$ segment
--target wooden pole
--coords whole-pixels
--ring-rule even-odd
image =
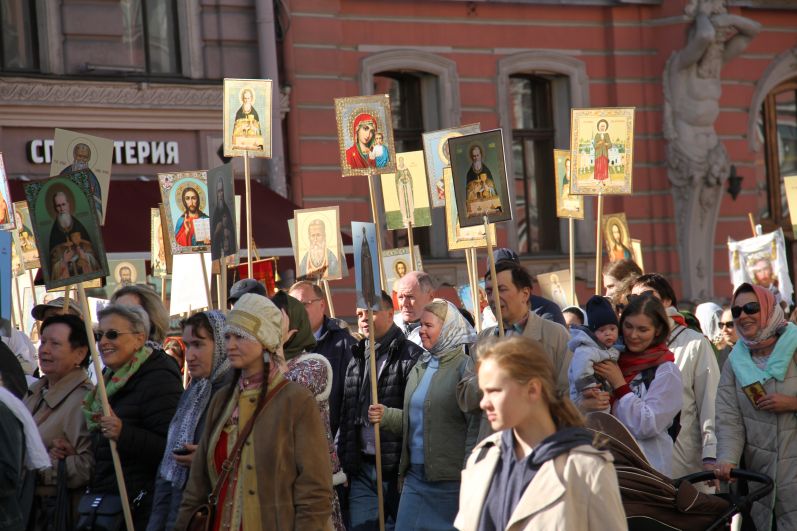
[[[28,268],[28,274],[31,288],[33,304],[34,306],[38,304],[37,297],[35,289],[35,281],[32,270]]]
[[[477,253],[475,248],[470,248],[465,250],[466,256],[470,256],[470,268],[469,275],[471,279],[471,296],[474,312],[473,316],[476,330],[479,334],[482,330],[482,315],[480,307],[479,285]]]
[[[575,271],[574,240],[574,218],[568,218],[569,232],[569,252],[570,284],[569,305],[575,305]]]
[[[387,285],[386,278],[382,262],[383,249],[382,244],[381,224],[379,220],[377,204],[375,194],[375,181],[377,177],[376,173],[368,176],[369,190],[373,222],[376,226],[376,233],[377,251],[379,255],[378,265],[381,283],[383,289],[387,289]]]
[[[109,439],[110,446],[113,464],[122,505],[127,531],[134,531],[132,515],[129,504],[127,491],[120,459],[118,453],[116,441]],[[97,391],[101,401],[104,416],[110,416],[111,412],[100,361],[95,341],[89,341],[89,347],[94,366],[95,372],[97,376]],[[91,323],[89,307],[84,288],[83,283],[79,283],[77,288],[84,317],[83,319],[88,337],[93,339],[93,332]]]
[[[249,157],[251,156],[247,150],[244,160],[245,185],[246,205],[246,218],[247,244],[248,278],[253,278],[252,251],[252,244],[253,240],[252,227],[251,199],[250,164]]]
[[[498,325],[499,337],[504,339],[504,326],[502,312],[500,305],[499,293],[495,263],[493,252],[493,242],[491,241],[490,228],[488,217],[484,215],[485,237],[489,264],[491,275],[492,290],[496,316]]]
[[[202,270],[202,275],[206,293],[207,299],[208,309],[212,309],[212,295],[210,286],[210,282],[208,278],[207,272],[207,268],[205,262],[203,253],[197,253],[200,259]]]
[[[223,311],[227,311],[227,268],[226,257],[222,257],[220,264],[220,283],[221,287],[220,291],[219,310]]]
[[[756,228],[756,224],[752,213],[748,212],[748,217],[751,227],[751,229],[753,237],[757,236]]]
[[[410,262],[409,266],[408,271],[415,271],[415,259],[414,248],[413,229],[413,225],[411,221],[408,221],[407,231],[409,252]]]
[[[165,276],[161,276],[161,299],[164,304],[165,304],[166,300],[166,278]]]
[[[375,461],[378,504],[379,530],[384,531],[385,526],[383,488],[381,457],[381,448],[380,423],[374,424]],[[370,376],[372,405],[378,404],[377,383],[377,374],[375,344],[376,339],[374,329],[374,320],[373,309],[369,307],[368,312],[370,355],[369,366],[370,364]]]
[[[62,310],[61,314],[67,314],[69,310],[70,294],[70,286],[65,286],[64,301]],[[89,314],[83,314],[88,318]],[[81,287],[82,289],[82,285],[81,283]]]
[[[597,227],[596,234],[596,247],[595,294],[600,296],[601,292],[602,270],[601,272],[602,250],[602,228],[603,196],[599,193],[597,197],[597,219],[596,223]]]
[[[334,306],[331,294],[331,290],[328,281],[325,279],[321,280],[326,297],[327,306],[329,311],[330,317],[334,319],[336,317],[335,314]]]
[[[24,318],[23,309],[22,295],[20,291],[18,275],[14,275],[14,281],[16,293],[17,307],[19,318],[19,329],[26,333],[30,332],[22,329],[24,328],[23,323],[25,322]],[[31,283],[31,290],[35,292],[35,286]],[[37,304],[34,302],[34,303],[34,307]],[[34,301],[36,296],[34,294]]]

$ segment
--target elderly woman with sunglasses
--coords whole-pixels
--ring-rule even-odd
[[[797,394],[797,364],[793,362],[797,344],[797,325],[786,322],[783,311],[769,290],[745,283],[739,286],[733,296],[731,310],[739,338],[723,368],[716,400],[718,453],[717,476],[726,481],[730,479],[730,473],[744,455],[747,469],[769,475],[775,480],[775,491],[752,505],[751,514],[757,529],[797,529],[797,512],[793,502],[797,497]]]
[[[128,494],[131,500],[135,529],[145,529],[149,518],[155,481],[159,465],[165,449],[168,429],[182,392],[180,375],[176,365],[162,350],[154,350],[145,345],[150,329],[150,323],[146,312],[140,307],[111,304],[98,313],[99,327],[97,334],[100,354],[106,367],[103,374],[111,410],[110,415],[104,415],[101,399],[96,389],[87,394],[83,404],[84,415],[92,438],[95,467],[88,493],[119,495],[111,456],[110,441],[116,441]]]

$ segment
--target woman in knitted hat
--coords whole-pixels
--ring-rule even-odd
[[[212,400],[208,411],[205,429],[194,457],[175,528],[184,531],[197,509],[213,494],[215,498],[213,529],[255,530],[264,529],[311,529],[328,530],[332,528],[332,477],[323,424],[313,396],[303,386],[287,380],[282,376],[277,363],[283,335],[282,312],[267,298],[253,294],[245,294],[238,300],[226,320],[225,339],[228,358],[233,369],[233,381],[227,391],[218,393]]]
[[[225,318],[223,313],[214,310],[195,314],[181,322],[182,337],[178,338],[184,349],[185,368],[191,377],[190,384],[181,397],[177,410],[169,426],[166,448],[160,467],[154,493],[153,510],[146,531],[157,531],[173,529],[197,444],[204,430],[206,414],[212,397],[230,383],[231,374],[230,366],[224,346],[224,336]]]
[[[292,332],[283,345],[283,354],[287,361],[284,367],[284,377],[305,387],[314,395],[324,424],[333,475],[333,486],[343,485],[347,478],[341,467],[334,443],[334,437],[331,431],[329,397],[332,389],[333,375],[331,364],[323,355],[311,351],[316,345],[316,340],[312,332],[308,315],[303,303],[281,290],[272,299],[275,305],[286,314],[288,319],[287,328]],[[341,512],[338,496],[336,491],[333,500],[333,520],[336,531],[345,531],[345,526]]]
[[[399,476],[404,480],[395,529],[407,530],[422,529],[452,529],[457,512],[461,472],[467,457],[475,444],[478,436],[480,417],[463,413],[457,404],[456,389],[465,372],[473,372],[473,362],[466,350],[476,339],[476,333],[452,303],[442,299],[434,299],[421,314],[420,334],[422,345],[430,354],[418,361],[411,371],[406,384],[403,409],[386,408],[381,404],[369,407],[369,420],[382,423],[382,428],[403,435],[403,445],[399,467]]]

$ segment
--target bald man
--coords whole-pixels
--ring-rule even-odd
[[[396,289],[399,312],[394,318],[394,322],[404,333],[408,339],[421,347],[420,332],[419,328],[422,309],[434,299],[434,285],[430,276],[423,272],[414,271],[406,274],[397,282]]]

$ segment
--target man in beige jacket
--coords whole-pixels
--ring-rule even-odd
[[[573,354],[568,348],[569,333],[563,326],[540,317],[529,309],[529,301],[532,291],[532,277],[523,266],[508,260],[501,260],[496,265],[496,278],[498,286],[498,298],[493,292],[490,272],[485,275],[487,296],[492,309],[498,301],[501,308],[505,336],[520,335],[541,342],[553,363],[557,386],[557,391],[567,396],[569,387],[568,370]],[[460,409],[465,413],[474,413],[480,410],[479,404],[482,396],[475,373],[467,372],[457,387],[457,398]],[[470,355],[475,359],[480,346],[492,341],[499,336],[498,325],[484,329],[479,336],[476,349],[471,349]],[[483,415],[479,435],[479,441],[492,432]]]

